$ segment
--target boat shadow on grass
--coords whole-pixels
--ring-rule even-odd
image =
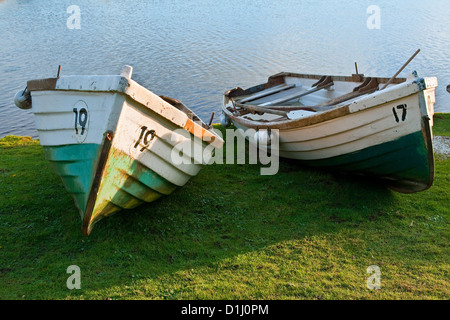
[[[275,177],[263,177],[259,175],[259,166],[221,168],[221,176],[228,179],[212,178],[218,170],[218,166],[206,168],[196,178],[170,196],[128,212],[122,212],[100,222],[92,234],[92,254],[96,255],[98,241],[111,243],[117,249],[113,255],[106,254],[101,265],[97,265],[98,270],[122,270],[122,277],[104,288],[107,292],[117,285],[154,288],[156,293],[150,294],[150,298],[179,299],[188,298],[215,299],[214,289],[223,290],[220,283],[227,282],[232,274],[239,273],[246,279],[250,279],[265,267],[266,261],[259,261],[258,255],[275,250],[274,254],[283,243],[293,243],[318,239],[333,233],[339,233],[346,229],[350,230],[379,219],[392,200],[391,192],[380,186],[375,186],[359,178],[338,176],[314,169],[306,169],[282,163],[281,182]],[[234,294],[232,288],[239,283],[225,284],[230,290],[224,297],[244,298]],[[212,293],[195,292],[206,283]],[[177,289],[164,291],[166,281]],[[253,298],[268,298],[257,293]],[[178,286],[179,280],[186,284]],[[285,256],[287,260],[296,258]]]
[[[327,264],[327,259],[322,257],[323,252],[337,249],[363,255],[367,243],[381,236],[397,217],[398,200],[393,192],[362,177],[335,174],[298,165],[295,161],[281,160],[278,175],[260,176],[260,165],[208,165],[185,186],[177,190],[171,195],[132,210],[124,210],[99,222],[89,237],[81,235],[79,216],[71,198],[64,190],[62,184],[44,159],[41,146],[33,145],[18,149],[3,149],[0,169],[2,183],[8,186],[6,203],[1,213],[2,251],[0,276],[6,285],[0,291],[0,297],[7,298],[19,297],[48,299],[59,298],[143,298],[160,299],[271,298],[253,282],[254,276],[271,277],[275,263],[288,264],[303,256],[309,258],[304,263]],[[82,290],[67,290],[67,266],[78,265],[82,273]],[[233,290],[243,278],[248,280],[251,286],[256,286],[251,296],[241,296]],[[317,256],[310,256],[300,248],[307,243],[312,243]],[[293,255],[285,251],[287,247],[296,248],[300,251]],[[364,244],[361,248],[354,247],[353,241]],[[323,247],[319,247],[322,241],[330,241]],[[342,238],[347,236],[354,239],[350,242]],[[369,262],[359,261],[364,267]],[[337,257],[337,264],[344,257]]]

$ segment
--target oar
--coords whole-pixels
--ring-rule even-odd
[[[309,89],[308,91],[298,95],[280,99],[256,106],[244,105],[237,103],[238,106],[247,110],[252,111],[258,112],[275,114],[287,117],[288,112],[279,109],[288,109],[288,111],[303,110],[311,110],[318,111],[323,108],[337,104],[360,96],[366,94],[376,91],[376,87],[371,85],[361,88],[361,89],[327,101],[316,106],[304,106],[300,107],[282,106],[274,106],[273,104],[286,102],[287,101],[315,92],[319,90],[333,85],[333,82],[313,88]],[[403,70],[414,58],[420,51],[419,48],[397,72],[380,90],[385,89]],[[262,107],[264,106],[269,106],[273,107],[270,109]],[[449,89],[450,85],[446,88]]]
[[[331,99],[322,103],[317,106],[318,107],[330,106],[338,104],[348,100],[356,98],[363,95],[375,92],[378,88],[378,82],[376,78],[367,78],[365,82],[360,86],[354,89],[355,91],[349,93],[333,99]]]
[[[210,120],[208,124],[208,127],[211,127],[213,119],[214,119],[215,112],[212,112],[212,114]]]
[[[237,103],[236,102],[236,106],[244,109],[250,112],[267,113],[274,114],[282,116],[286,116],[287,114],[287,112],[286,111],[270,109],[270,108],[263,107],[252,105],[248,105]]]
[[[310,106],[301,106],[297,107],[293,106],[271,106],[272,109],[277,110],[292,111],[299,110],[316,111],[320,111],[327,110],[334,105],[356,98],[363,95],[372,93],[376,91],[378,87],[378,82],[376,78],[367,78],[363,84],[357,87],[351,92],[343,95],[326,101],[318,105]]]
[[[247,105],[236,103],[236,106],[243,108],[251,112],[268,113],[275,114],[283,116],[287,116],[288,112],[293,111],[301,110],[310,111],[321,111],[329,109],[332,106],[339,103],[376,91],[375,80],[373,81],[371,80],[368,86],[356,91],[348,93],[336,98],[328,100],[318,105],[312,106],[272,106],[269,108],[260,106],[252,105]]]
[[[300,98],[318,91],[331,86],[335,84],[332,81],[325,84],[321,85],[317,87],[308,89],[306,92],[295,94],[285,97],[279,98],[279,99],[264,103],[259,105],[260,106],[269,106],[278,104],[286,102],[291,100]]]
[[[412,60],[420,51],[420,49],[418,49],[408,60],[397,72],[393,77],[389,79],[389,81],[379,90],[382,90],[386,88],[403,70]]]
[[[288,85],[286,84],[282,84],[282,85],[274,87],[268,90],[265,90],[261,92],[255,94],[243,99],[239,102],[244,103],[245,103],[262,98],[273,94],[278,93],[282,91],[290,89],[296,86],[295,85],[295,84]]]

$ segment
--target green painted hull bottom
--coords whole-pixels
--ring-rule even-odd
[[[358,151],[343,155],[326,159],[307,161],[308,165],[320,167],[328,167],[336,171],[362,174],[379,178],[391,188],[397,191],[405,193],[409,193],[421,191],[429,188],[432,184],[434,176],[434,160],[432,150],[429,149],[427,142],[422,131],[418,131],[395,140]]]
[[[93,178],[97,167],[101,146],[97,144],[78,144],[76,145],[54,146],[44,146],[45,158],[50,161],[57,174],[60,176],[67,191],[73,196],[75,203],[81,214],[82,219],[86,209],[91,188],[92,188]]]
[[[94,224],[104,217],[122,209],[131,209],[145,202],[151,202],[165,195],[171,194],[177,187],[137,161],[132,159],[122,152],[111,148],[102,160],[102,152],[105,146],[94,144],[80,144],[76,145],[56,146],[44,146],[45,158],[50,161],[56,172],[61,178],[66,189],[73,197],[76,206],[79,210],[83,223],[83,232],[89,235]]]
[[[172,193],[177,187],[148,168],[143,165],[137,160],[131,158],[121,151],[111,148],[104,166],[97,194],[95,199],[95,203],[91,212],[86,212],[83,223],[83,232],[88,235],[91,231],[95,223],[104,217],[122,209],[131,209],[145,202],[151,202],[163,196]]]

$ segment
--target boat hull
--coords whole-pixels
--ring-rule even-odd
[[[47,158],[61,178],[66,189],[72,196],[81,216],[83,233],[89,235],[94,225],[103,218],[122,209],[131,209],[145,202],[151,202],[174,191],[185,184],[200,171],[205,162],[197,161],[195,154],[186,153],[181,155],[188,160],[181,164],[174,162],[172,151],[178,143],[187,141],[197,146],[205,157],[211,156],[214,148],[222,146],[223,140],[196,119],[129,79],[119,76],[73,76],[64,78],[37,80],[28,83],[28,87],[31,92],[32,104],[36,127]],[[211,143],[214,147],[207,148]]]
[[[432,142],[432,120],[434,112],[434,83],[429,83],[428,87],[417,82],[411,82],[392,87],[383,95],[377,92],[343,106],[313,116],[281,123],[271,122],[264,123],[253,119],[258,119],[258,115],[245,118],[236,116],[230,110],[229,106],[225,105],[223,111],[236,127],[246,130],[251,128],[261,130],[266,128],[278,133],[279,139],[278,153],[281,157],[298,160],[302,163],[313,166],[331,169],[336,171],[367,175],[383,181],[394,190],[405,193],[415,192],[425,190],[431,186],[434,178],[434,162]]]
[[[185,138],[180,136],[176,137],[174,131],[178,128],[170,122],[161,119],[151,111],[130,101],[125,100],[115,133],[111,138],[110,147],[106,147],[107,155],[98,176],[97,180],[101,182],[96,191],[92,210],[88,208],[84,216],[83,229],[88,234],[95,223],[104,217],[123,209],[132,209],[145,202],[151,202],[165,195],[169,195],[178,187],[184,186],[188,181],[200,171],[202,164],[196,163],[192,158],[189,164],[175,164],[172,160],[172,151],[178,141]],[[204,150],[203,142],[199,139],[193,139],[191,143],[197,143]]]
[[[338,156],[312,161],[305,161],[306,164],[317,167],[328,168],[340,172],[346,172],[366,175],[371,176],[384,181],[390,188],[403,193],[411,193],[426,190],[432,185],[434,172],[432,164],[433,162],[429,160],[429,152],[422,132],[418,131],[407,135],[392,141],[386,142],[360,150]]]

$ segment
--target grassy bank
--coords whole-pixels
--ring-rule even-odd
[[[279,174],[272,176],[261,176],[259,165],[214,165],[206,167],[184,187],[175,191],[172,195],[130,211],[123,211],[98,223],[90,237],[82,236],[79,216],[71,198],[43,155],[43,149],[37,142],[27,138],[10,136],[0,140],[0,299],[446,299],[450,298],[449,224],[450,214],[450,159],[437,159],[435,184],[425,192],[409,195],[399,194],[364,180],[302,167],[292,161],[281,160]],[[77,264],[81,270],[81,290],[70,290],[66,288],[67,268]],[[381,290],[370,290],[366,287],[367,267],[377,265],[381,270]],[[450,116],[438,113],[435,118],[435,135],[450,135]]]

